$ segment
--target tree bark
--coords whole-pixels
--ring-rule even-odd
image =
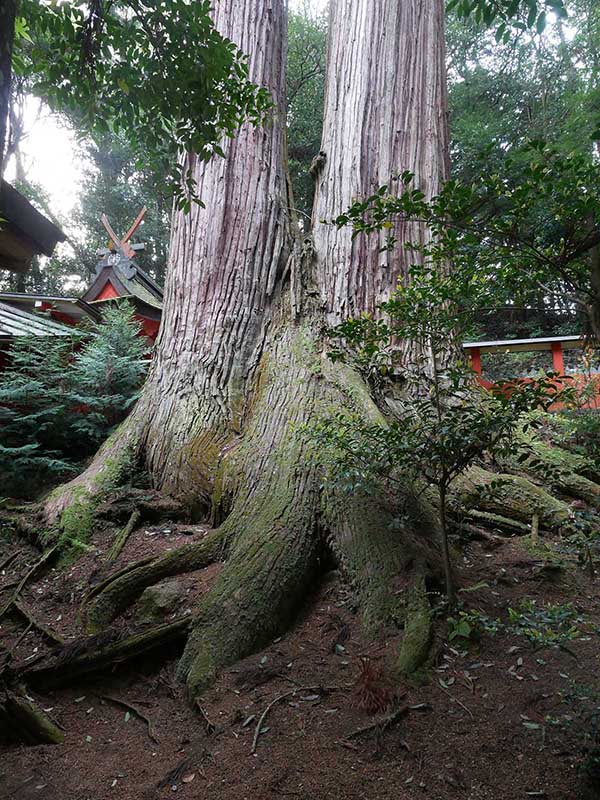
[[[2,178],[4,167],[4,156],[7,140],[8,117],[10,105],[10,94],[12,70],[12,56],[14,36],[16,9],[16,0],[3,0],[0,4],[0,179]]]
[[[315,247],[319,263],[318,280],[330,323],[365,312],[375,313],[378,305],[388,298],[400,279],[405,281],[414,253],[403,248],[406,242],[425,242],[428,234],[424,225],[397,220],[388,233],[353,238],[351,228],[339,230],[327,223],[347,209],[354,199],[367,197],[385,184],[393,195],[401,187],[395,177],[407,170],[415,175],[414,183],[429,198],[435,196],[449,175],[449,146],[443,0],[381,0],[375,4],[366,0],[338,0],[331,5],[329,53],[322,148],[327,160],[318,182],[313,219]],[[389,252],[380,252],[389,232],[397,238],[397,246]]]
[[[191,484],[203,505],[209,503],[214,472],[222,450],[241,431],[248,408],[251,387],[273,311],[273,304],[291,247],[291,240],[285,154],[286,11],[281,0],[256,0],[246,3],[242,14],[238,0],[223,0],[215,5],[214,17],[217,28],[249,54],[250,80],[270,90],[274,104],[271,121],[263,127],[244,126],[236,138],[224,144],[225,157],[201,164],[192,155],[187,158],[205,208],[194,206],[189,214],[174,213],[163,317],[156,356],[141,408],[150,416],[145,437],[146,461],[158,488],[188,494]]]

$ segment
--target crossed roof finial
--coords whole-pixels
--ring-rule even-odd
[[[129,259],[133,258],[135,254],[135,249],[130,243],[130,239],[141,223],[147,210],[144,206],[127,232],[124,237],[120,239],[114,231],[108,220],[107,216],[103,213],[101,217],[101,221],[109,235],[110,239],[108,245],[108,249],[112,252],[118,252]]]

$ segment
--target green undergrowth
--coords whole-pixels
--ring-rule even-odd
[[[526,639],[535,651],[550,648],[568,650],[568,644],[581,636],[586,623],[585,619],[574,607],[571,603],[543,603],[531,598],[522,598],[515,607],[508,607],[506,619],[492,618],[477,609],[461,609],[453,616],[448,618],[448,641],[455,644],[478,643],[484,635],[514,635]]]

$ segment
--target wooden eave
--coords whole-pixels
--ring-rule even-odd
[[[100,313],[90,305],[75,297],[64,297],[34,293],[22,293],[0,292],[0,302],[7,304],[30,313],[35,313],[40,304],[47,304],[54,311],[67,315],[71,315],[76,322],[87,317],[97,321],[101,319]]]
[[[0,188],[0,267],[11,271],[24,272],[29,268],[33,256],[40,254],[51,256],[58,241],[64,241],[66,237],[62,231],[35,208],[28,200],[6,181],[1,181]]]
[[[71,336],[73,332],[71,328],[51,320],[47,314],[33,314],[16,308],[7,304],[0,302],[0,341],[11,340],[15,337],[28,336],[38,337]]]

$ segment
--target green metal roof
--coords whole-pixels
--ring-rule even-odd
[[[74,333],[71,328],[54,321],[46,315],[40,314],[34,314],[18,309],[13,306],[0,302],[0,339],[11,339],[17,336],[70,336]]]

